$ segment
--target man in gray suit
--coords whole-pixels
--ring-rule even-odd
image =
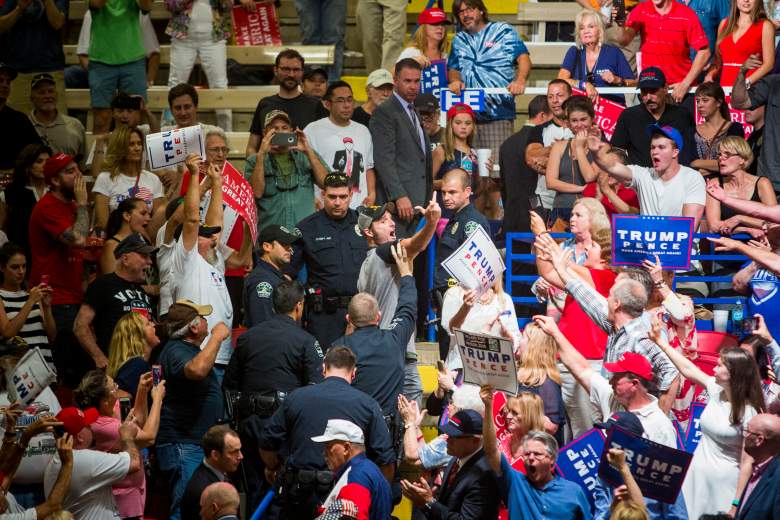
[[[413,59],[402,59],[395,66],[393,95],[385,102],[376,108],[370,120],[370,129],[374,146],[375,171],[377,175],[376,204],[393,203],[395,208],[393,212],[398,238],[410,237],[416,229],[417,221],[414,210],[416,206],[425,207],[432,193],[432,159],[428,137],[423,130],[419,114],[415,111],[414,102],[420,90],[421,66]]]

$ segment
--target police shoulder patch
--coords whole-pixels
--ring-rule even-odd
[[[476,230],[479,225],[477,222],[473,221],[468,221],[465,225],[464,229],[467,235],[471,234]]]
[[[459,222],[455,222],[452,227],[451,231],[452,232],[450,233],[454,235],[457,231],[459,226]]]
[[[270,283],[266,282],[260,282],[256,287],[256,292],[258,297],[263,298],[270,298],[273,292],[273,288]]]

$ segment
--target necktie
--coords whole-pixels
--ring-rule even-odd
[[[417,132],[419,125],[415,110],[414,111],[414,107],[411,103],[407,105],[407,107],[411,115],[412,122],[414,127]]]
[[[451,487],[454,482],[455,478],[459,469],[459,461],[455,460],[453,464],[450,472],[448,475],[446,485],[447,489],[451,491]]]

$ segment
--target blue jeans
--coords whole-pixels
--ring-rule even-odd
[[[343,67],[343,57],[345,41],[346,13],[346,0],[295,0],[294,3],[300,19],[300,28],[304,45],[335,45],[334,64],[328,68],[328,81],[332,82],[340,79]]]
[[[171,503],[170,520],[181,520],[181,501],[186,487],[192,475],[204,458],[203,450],[199,445],[183,443],[167,443],[158,445],[156,449],[160,472],[170,485],[171,493]]]

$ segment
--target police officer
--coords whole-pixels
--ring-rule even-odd
[[[462,169],[457,168],[446,173],[442,180],[441,194],[444,208],[454,213],[443,230],[436,249],[436,268],[434,278],[434,296],[439,308],[439,319],[441,319],[441,311],[444,294],[448,289],[457,283],[442,266],[442,262],[464,243],[468,237],[480,226],[490,235],[490,227],[488,221],[470,202],[471,191],[471,180],[468,173]],[[448,333],[439,324],[438,333],[440,356],[442,360],[446,359],[450,344]]]
[[[269,225],[261,231],[258,242],[260,248],[260,256],[254,269],[246,278],[244,284],[244,305],[246,326],[250,328],[273,317],[273,306],[272,297],[274,288],[284,279],[283,270],[289,266],[292,256],[292,245],[301,238],[300,233],[296,228],[289,230],[282,226],[276,225]]]
[[[363,430],[367,457],[378,465],[388,480],[393,478],[395,456],[391,446],[390,436],[377,401],[350,385],[356,373],[356,357],[349,348],[334,345],[324,356],[324,382],[295,390],[289,394],[263,430],[260,447],[261,456],[266,466],[266,476],[270,482],[276,479],[281,487],[272,505],[269,518],[310,520],[316,516],[316,508],[327,496],[333,484],[333,474],[327,470],[322,447],[310,439],[324,432],[329,419],[344,419],[353,423]],[[280,452],[288,454],[287,461],[280,460]]]
[[[308,283],[306,327],[327,351],[333,341],[345,332],[347,307],[352,296],[357,293],[356,285],[361,265],[366,257],[367,244],[357,224],[357,212],[349,208],[351,191],[348,185],[348,177],[342,174],[330,174],[324,179],[323,200],[324,208],[301,221],[298,226],[302,234],[302,241],[294,246],[294,252],[289,274],[294,277],[305,263],[307,269]]]
[[[359,293],[353,297],[349,305],[347,317],[348,323],[354,327],[354,332],[336,340],[333,344],[346,346],[354,352],[357,359],[357,374],[352,385],[377,400],[390,430],[395,450],[400,447],[400,426],[397,416],[397,398],[403,391],[405,358],[406,348],[410,337],[414,331],[417,308],[417,293],[412,271],[413,259],[409,258],[407,252],[401,243],[389,249],[397,266],[400,277],[400,285],[397,305],[392,320],[387,328],[379,329],[381,315],[376,298],[368,293]]]
[[[250,489],[249,505],[253,507],[264,493],[264,468],[258,452],[258,445],[263,426],[280,405],[286,394],[297,388],[322,381],[322,352],[317,340],[300,326],[304,304],[304,288],[299,282],[284,280],[277,285],[272,297],[275,314],[268,320],[255,325],[238,338],[236,349],[227,367],[223,383],[242,442],[246,449],[245,470]]]

